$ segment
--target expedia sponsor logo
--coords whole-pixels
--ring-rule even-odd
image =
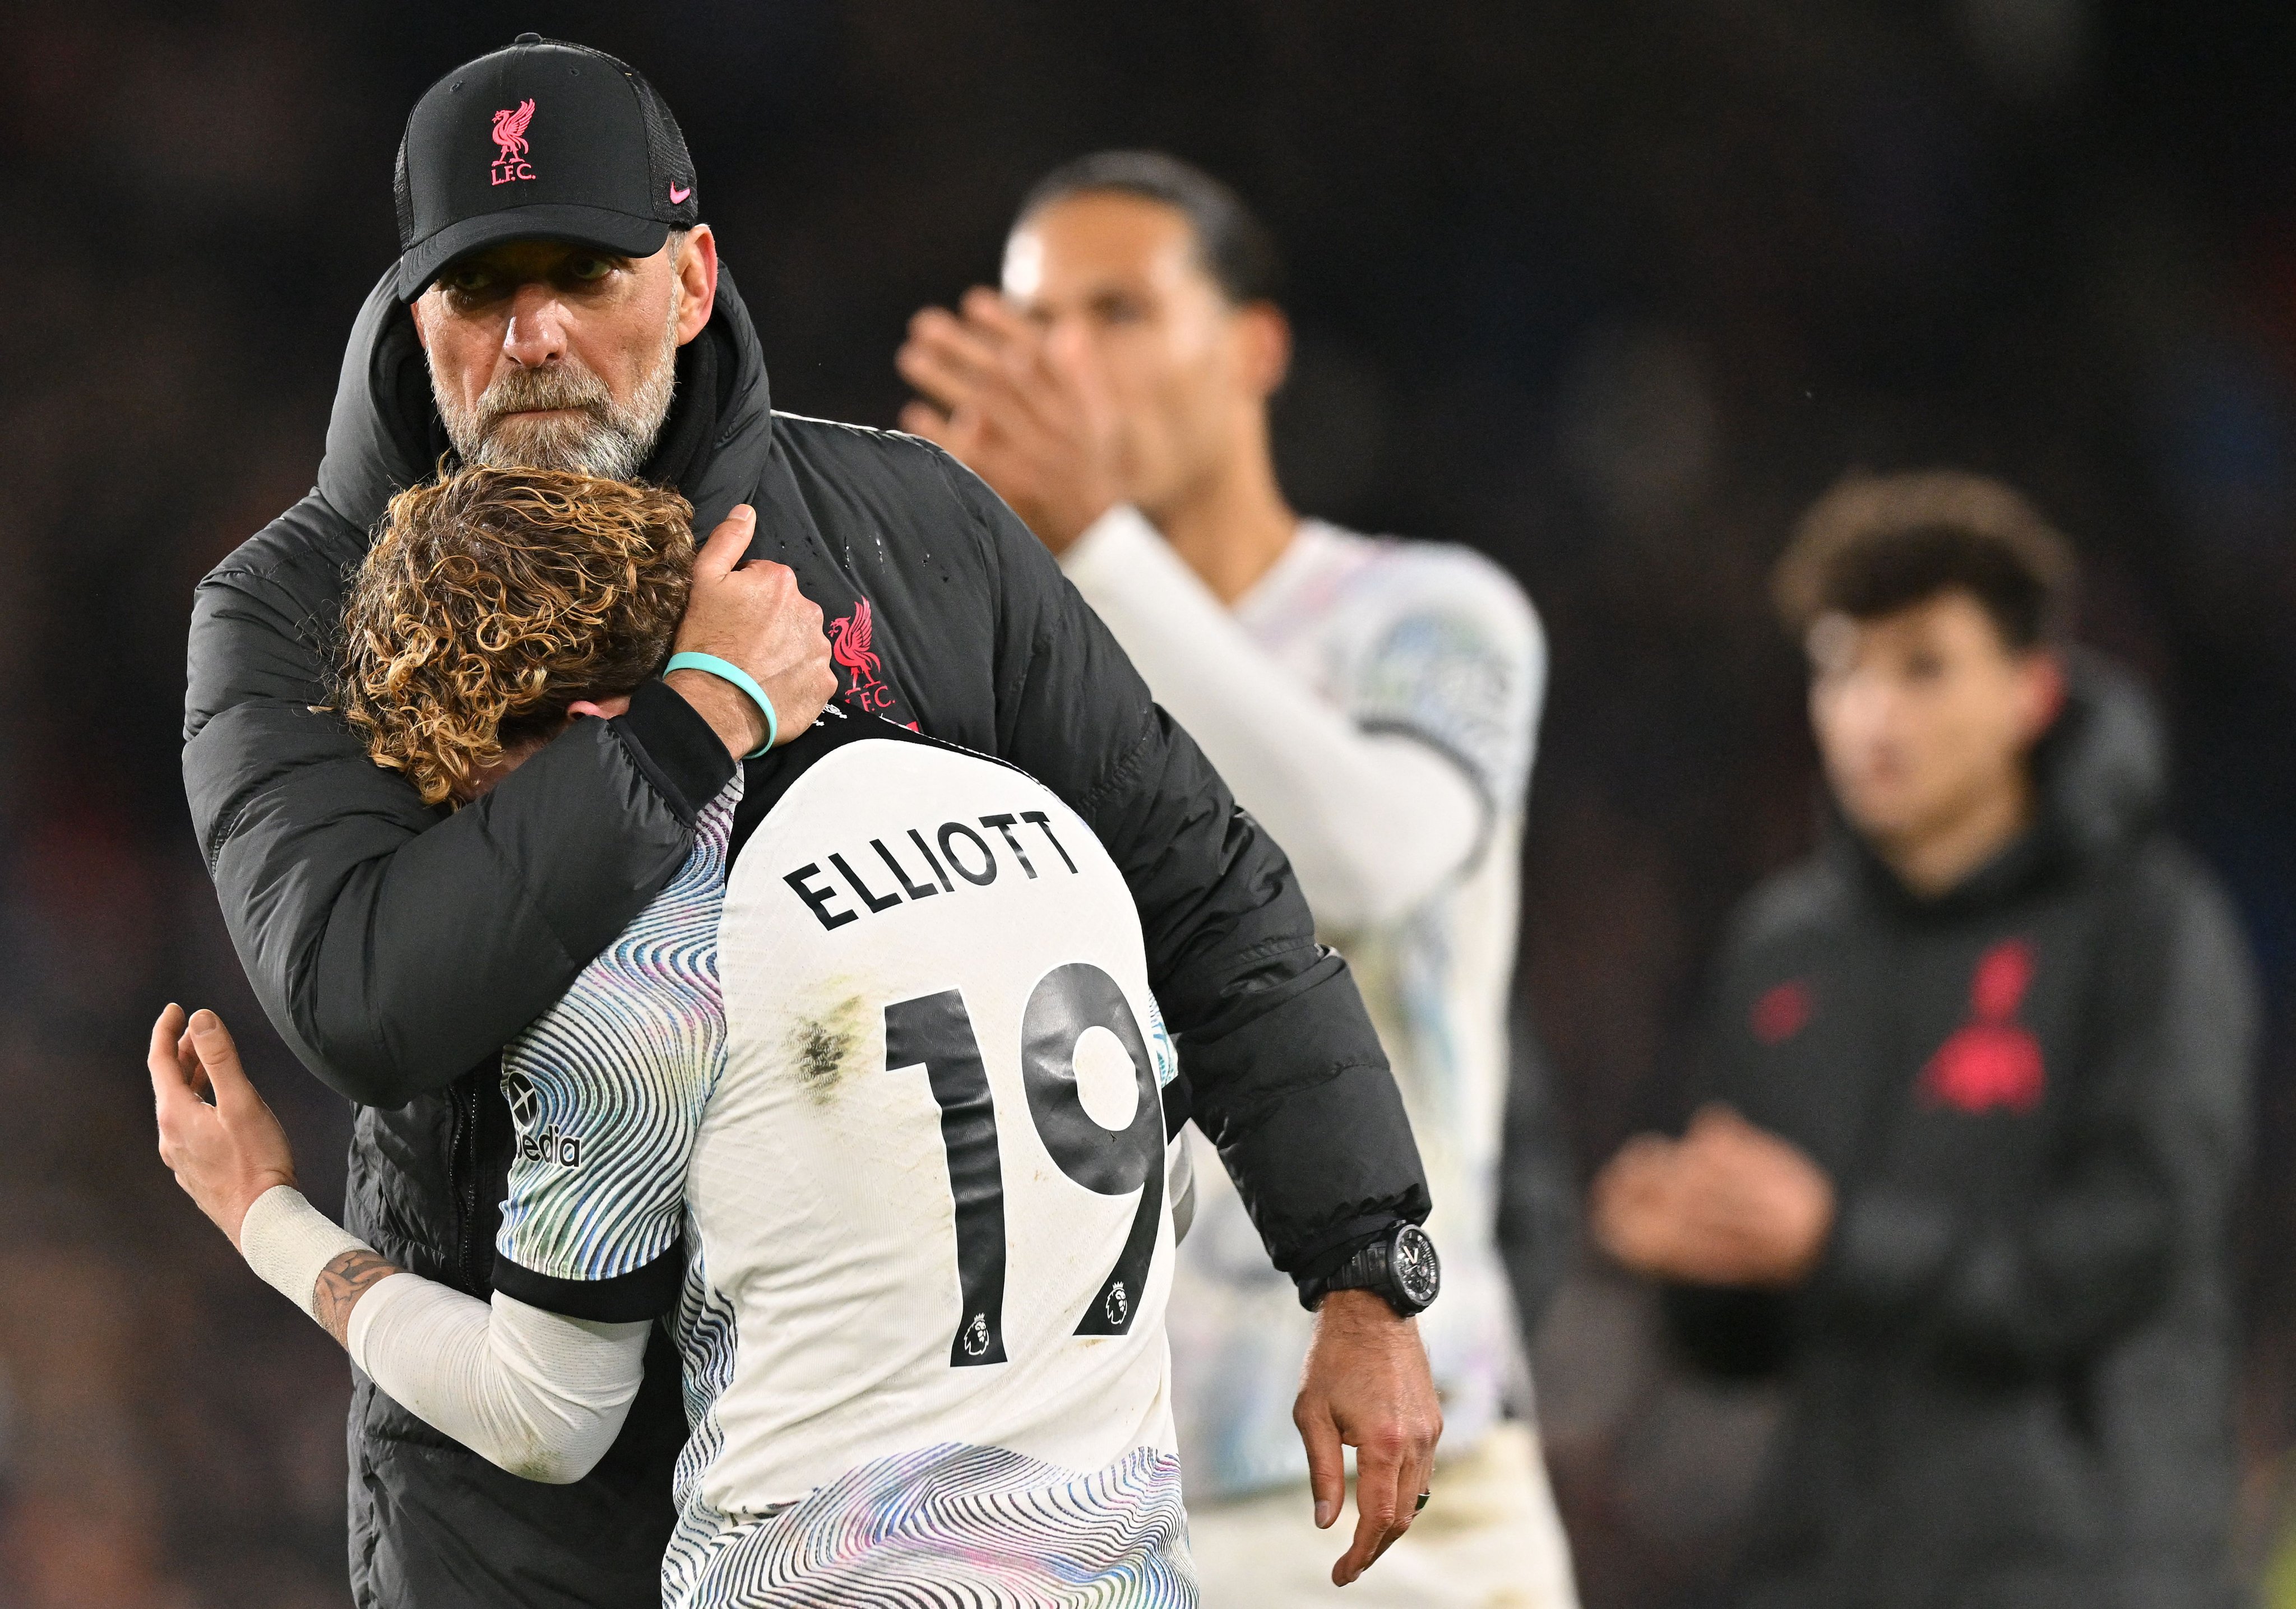
[[[578,1166],[582,1142],[579,1137],[560,1133],[553,1127],[545,1127],[538,1134],[520,1136],[516,1152],[521,1159],[553,1164],[570,1169]]]
[[[560,1132],[554,1124],[541,1123],[541,1102],[529,1078],[514,1070],[505,1074],[502,1084],[516,1131],[515,1156],[520,1160],[549,1164],[570,1169],[579,1166],[583,1143],[581,1137]]]

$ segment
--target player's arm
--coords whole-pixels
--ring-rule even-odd
[[[961,318],[934,308],[918,314],[896,363],[922,396],[902,411],[903,426],[951,452],[1012,503],[1106,623],[1156,693],[1289,854],[1310,902],[1327,927],[1341,930],[1383,923],[1423,902],[1476,859],[1494,809],[1513,805],[1527,779],[1529,741],[1544,690],[1544,649],[1534,616],[1501,576],[1442,579],[1433,600],[1416,584],[1407,607],[1434,603],[1431,631],[1379,645],[1368,681],[1331,710],[1264,653],[1136,510],[1118,503],[1104,402],[1087,375],[1055,357],[1041,331],[996,294],[978,289],[965,297]]]
[[[1310,903],[1327,929],[1349,932],[1389,922],[1422,903],[1469,866],[1486,842],[1495,809],[1520,792],[1519,740],[1536,721],[1544,663],[1533,625],[1496,631],[1484,600],[1439,608],[1423,600],[1404,600],[1357,678],[1360,693],[1345,711],[1328,706],[1263,649],[1135,508],[1113,507],[1060,556],[1062,570],[1114,634],[1163,706],[1183,724],[1291,859]]]
[[[555,1484],[581,1480],[612,1445],[642,1378],[648,1322],[603,1323],[564,1317],[497,1293],[490,1304],[398,1269],[311,1207],[295,1187],[291,1148],[282,1128],[245,1075],[228,1033],[213,1012],[185,1013],[171,1004],[155,1024],[149,1054],[162,1158],[196,1204],[234,1241],[256,1271],[326,1329],[386,1393],[426,1422],[512,1474]]]
[[[1283,852],[1265,828],[1242,809],[1199,747],[1157,703],[1108,630],[1061,575],[1048,552],[983,483],[945,455],[938,460],[980,533],[996,591],[998,752],[1048,785],[1090,825],[1123,875],[1139,912],[1152,990],[1179,1043],[1195,1123],[1217,1145],[1278,1268],[1301,1280],[1329,1271],[1362,1241],[1430,1211],[1423,1167],[1392,1074],[1345,960],[1316,942],[1314,919]]]
[[[1345,961],[1316,942],[1313,918],[1282,849],[1235,801],[1201,749],[1153,700],[1119,646],[1024,525],[976,478],[943,458],[954,488],[980,531],[997,585],[998,751],[1048,784],[1088,822],[1124,875],[1140,914],[1152,989],[1182,1046],[1195,1121],[1218,1148],[1278,1269],[1304,1281],[1332,1272],[1359,1245],[1431,1211],[1424,1173],[1392,1074]],[[1298,1414],[1316,1474],[1318,1522],[1332,1524],[1340,1512],[1341,1442],[1358,1450],[1358,1526],[1333,1580],[1351,1581],[1408,1525],[1431,1464],[1442,1419],[1416,1327],[1370,1294],[1346,1291],[1324,1298]]]

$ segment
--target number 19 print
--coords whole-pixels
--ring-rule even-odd
[[[1088,962],[1071,962],[1047,972],[1030,993],[1017,1049],[1032,1125],[1065,1177],[1101,1196],[1140,1195],[1129,1233],[1115,1262],[1072,1332],[1080,1335],[1127,1335],[1154,1253],[1163,1204],[1164,1121],[1153,1061],[1131,1008],[1113,977]],[[937,1103],[954,1206],[960,1305],[948,1358],[953,1368],[1005,1362],[1003,1311],[1007,1258],[1002,1155],[988,1074],[960,990],[949,990],[888,1005],[884,1009],[888,1073],[923,1066]],[[1120,1130],[1105,1127],[1086,1110],[1078,1089],[1075,1053],[1084,1035],[1096,1027],[1113,1034],[1130,1060],[1137,1095],[1129,1122]]]

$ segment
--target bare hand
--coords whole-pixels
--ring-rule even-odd
[[[1415,1321],[1398,1317],[1382,1297],[1365,1290],[1330,1292],[1320,1304],[1293,1417],[1306,1447],[1318,1528],[1329,1528],[1340,1516],[1345,1491],[1343,1444],[1357,1448],[1357,1524],[1350,1546],[1332,1567],[1334,1585],[1350,1584],[1409,1528],[1417,1512],[1417,1497],[1429,1487],[1442,1415]]]
[[[1644,1133],[1630,1138],[1596,1175],[1590,1188],[1589,1229],[1594,1241],[1623,1267],[1655,1278],[1685,1278],[1679,1249],[1687,1209],[1679,1185],[1682,1175],[1677,1164],[1682,1143],[1661,1135]]]
[[[214,1012],[202,1009],[187,1018],[180,1005],[169,1004],[153,1025],[148,1059],[156,1104],[160,1157],[200,1208],[238,1246],[242,1223],[251,1203],[274,1186],[295,1184],[291,1148],[275,1115],[248,1080],[229,1033]],[[211,1091],[213,1106],[201,1097]]]
[[[917,313],[895,362],[901,375],[928,400],[908,404],[901,413],[901,428],[941,445],[981,477],[1054,553],[1062,552],[1121,497],[1112,415],[1082,354],[1061,347],[995,292],[975,288],[962,301],[962,317],[936,307]]]
[[[1646,1134],[1628,1142],[1598,1176],[1593,1189],[1593,1229],[1598,1243],[1628,1267],[1652,1276],[1702,1284],[1787,1289],[1806,1280],[1821,1258],[1832,1228],[1836,1201],[1831,1180],[1802,1150],[1722,1105],[1702,1108],[1680,1142]]]
[[[767,559],[742,562],[755,532],[756,511],[747,504],[739,506],[712,533],[697,557],[689,601],[675,641],[676,650],[711,654],[741,667],[758,683],[774,705],[780,741],[788,742],[808,729],[837,690],[820,608],[800,591],[793,570]],[[734,756],[747,755],[764,740],[765,718],[741,689],[700,670],[679,670],[669,674],[668,684],[705,716]]]

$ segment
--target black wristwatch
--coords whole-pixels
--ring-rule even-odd
[[[1370,1289],[1383,1297],[1399,1317],[1412,1317],[1430,1306],[1440,1291],[1440,1261],[1431,1238],[1418,1225],[1404,1222],[1360,1247],[1327,1277],[1305,1283],[1300,1293],[1303,1305],[1313,1311],[1331,1291],[1345,1289]]]

